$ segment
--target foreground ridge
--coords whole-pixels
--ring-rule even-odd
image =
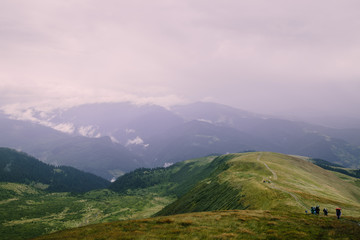
[[[359,218],[348,218],[338,221],[335,216],[327,217],[301,214],[287,213],[281,213],[272,211],[250,210],[231,210],[227,211],[220,211],[191,213],[162,217],[137,220],[116,222],[104,224],[92,225],[87,227],[64,231],[37,238],[39,240],[51,239],[55,240],[60,239],[154,239],[266,239],[355,239],[359,239],[360,233]]]

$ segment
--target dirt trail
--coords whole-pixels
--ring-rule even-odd
[[[270,187],[270,188],[278,190],[284,192],[288,194],[294,198],[296,202],[306,209],[308,209],[308,207],[303,204],[295,194],[283,189],[282,188],[277,186],[275,183],[271,182]],[[262,153],[260,153],[257,159],[260,163],[264,164],[267,169],[273,174],[273,180],[277,180],[278,178],[276,172],[271,169],[265,162],[261,161]]]
[[[259,155],[257,159],[257,161],[258,161],[264,164],[267,169],[272,172],[273,176],[273,180],[277,180],[277,176],[276,172],[271,169],[266,163],[261,161],[260,159],[262,155],[262,153],[260,154]]]

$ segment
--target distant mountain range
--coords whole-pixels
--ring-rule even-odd
[[[32,111],[32,122],[15,120],[7,116],[0,117],[0,146],[9,147],[23,150],[47,163],[62,165],[69,165],[98,175],[110,179],[129,171],[141,167],[150,167],[167,166],[179,161],[216,154],[239,152],[246,150],[271,151],[323,159],[347,167],[360,168],[360,129],[334,129],[322,126],[276,118],[244,111],[220,104],[199,102],[187,105],[175,106],[169,109],[154,105],[135,105],[128,103],[112,103],[90,104],[75,107],[65,110],[58,110],[48,113]]]
[[[140,157],[130,151],[125,147],[111,141],[110,137],[105,137],[93,138],[60,132],[49,127],[43,126],[39,124],[30,122],[0,118],[0,129],[1,133],[0,140],[0,146],[12,148],[26,152],[46,163],[54,165],[67,165],[110,179],[114,176],[118,176],[128,171],[135,169],[144,165]]]

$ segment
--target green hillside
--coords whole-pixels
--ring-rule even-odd
[[[49,235],[36,238],[38,240],[61,240],[65,239],[69,240],[122,239],[213,239],[261,239],[274,240],[281,239],[286,240],[290,239],[303,240],[326,239],[359,239],[360,233],[359,218],[349,218],[338,220],[333,216],[327,216],[329,217],[290,213],[286,212],[282,213],[272,211],[254,210],[230,210],[226,211],[220,211],[193,213],[143,219],[139,220],[123,221],[93,225],[59,232]]]
[[[198,182],[209,176],[217,167],[217,164],[212,164],[212,161],[216,158],[213,156],[179,162],[167,168],[154,168],[156,169],[141,168],[125,174],[117,179],[114,183],[111,184],[109,188],[114,191],[121,193],[125,193],[132,190],[143,189],[148,189],[150,188],[162,195],[174,195],[178,197],[184,194]]]
[[[106,189],[74,194],[66,192],[57,193],[41,190],[41,189],[49,186],[32,180],[29,185],[7,182],[0,182],[0,239],[25,239],[65,229],[78,227],[96,223],[110,222],[118,220],[137,219],[151,216],[176,199],[176,195],[186,191],[198,181],[206,177],[213,167],[209,167],[214,157],[207,157],[200,159],[189,160],[175,164],[168,168],[146,169],[140,169],[125,175],[111,186],[119,192]],[[30,156],[11,150],[5,152],[24,158],[25,163],[28,163]],[[38,161],[30,161],[34,165],[34,169],[47,171],[49,165],[40,164],[44,169],[37,167]],[[26,176],[43,176],[30,169]],[[160,174],[168,171],[167,178]],[[16,169],[13,164],[12,170]]]
[[[0,182],[9,182],[30,184],[52,192],[84,192],[96,189],[100,189],[107,188],[110,183],[106,180],[93,174],[84,172],[71,167],[63,166],[56,167],[51,165],[46,164],[24,153],[7,148],[0,148]]]
[[[58,193],[49,193],[29,185],[14,183],[8,183],[0,182],[0,240],[14,240],[27,239],[65,229],[74,228],[91,224],[122,220],[144,218],[149,217],[174,200],[173,198],[162,197],[155,193],[148,192],[144,194],[140,192],[126,195],[116,193],[107,189],[90,191],[90,192],[79,194],[73,194],[64,192]]]
[[[253,153],[230,154],[218,157],[211,161],[203,162],[207,174],[174,202],[157,213],[157,217],[139,220],[125,221],[94,225],[58,232],[38,239],[155,239],[163,238],[198,239],[346,239],[359,239],[360,233],[360,180],[337,172],[328,171],[302,158],[269,152],[251,152]],[[329,209],[329,216],[306,214],[305,210],[309,211],[310,206],[320,205],[321,209],[325,207]],[[165,186],[162,194],[168,191],[170,185],[162,185],[170,182],[171,178],[166,179],[150,186],[134,189],[145,192],[149,189],[154,189],[160,185]],[[136,180],[146,179],[145,175],[150,173],[142,170],[131,177],[125,178]],[[335,207],[342,207],[343,217],[339,220],[335,218]],[[125,191],[131,192],[135,185],[128,184]],[[169,170],[163,169],[160,175],[167,171],[175,171],[169,167]],[[182,186],[181,181],[173,186]],[[187,174],[191,180],[195,175]],[[203,161],[199,160],[195,165],[199,165]],[[181,176],[186,177],[185,171]],[[157,169],[152,173],[159,173]]]
[[[249,153],[225,155],[214,161],[222,161],[217,170],[209,177],[200,182],[186,194],[170,205],[158,213],[158,215],[167,215],[191,212],[219,210],[239,209],[293,211],[303,212],[313,206],[318,205],[333,210],[337,207],[342,207],[347,212],[354,216],[360,215],[360,180],[341,174],[328,171],[315,165],[308,161],[296,157],[280,154],[263,152],[265,153]]]

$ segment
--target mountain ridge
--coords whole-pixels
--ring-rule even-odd
[[[360,180],[340,173],[336,173],[320,168],[304,158],[269,152],[249,152],[247,153],[229,154],[210,159],[196,159],[167,168],[157,169],[141,169],[119,178],[120,183],[125,183],[126,179],[135,182],[140,179],[146,180],[148,175],[168,172],[175,174],[183,169],[189,171],[199,164],[203,166],[195,175],[187,174],[190,180],[205,169],[210,169],[204,177],[199,179],[174,201],[165,207],[152,218],[124,221],[93,225],[59,232],[37,238],[38,239],[96,239],[100,237],[107,238],[140,239],[179,238],[217,238],[236,239],[240,238],[253,239],[311,239],[318,238],[323,239],[346,238],[356,239],[360,232]],[[171,178],[165,178],[160,175],[159,181],[148,185],[127,185],[120,191],[125,192],[135,190],[144,193],[149,189],[158,186],[157,190],[162,190],[166,195],[170,192],[163,188],[172,189],[173,185],[167,184]],[[329,216],[306,214],[305,210],[310,211],[310,207],[316,205],[329,208]],[[343,217],[337,221],[335,214],[335,207],[342,207]],[[136,186],[141,187],[136,190]]]
[[[231,154],[219,157],[219,161],[222,159],[221,171],[213,172],[212,176],[198,183],[193,189],[158,213],[158,215],[164,215],[184,213],[196,211],[244,209],[271,210],[281,210],[279,209],[290,207],[302,212],[311,207],[314,199],[317,199],[317,204],[324,205],[329,209],[335,209],[337,204],[348,207],[349,203],[353,203],[352,211],[360,214],[360,200],[360,190],[356,184],[360,181],[350,177],[348,179],[353,179],[351,184],[344,182],[338,183],[339,177],[334,173],[325,170],[315,165],[308,161],[299,158],[281,154],[265,152],[261,153],[257,152],[256,153]],[[238,199],[229,205],[226,197]]]
[[[0,119],[4,135],[0,139],[0,146],[16,148],[26,151],[45,162],[70,165],[74,162],[74,167],[91,172],[106,178],[110,179],[140,167],[159,167],[187,159],[205,156],[215,153],[222,154],[247,150],[267,151],[280,152],[286,154],[304,155],[314,158],[320,158],[347,167],[360,168],[360,130],[338,129],[333,129],[301,122],[292,121],[256,114],[219,104],[199,102],[190,105],[176,106],[167,109],[156,105],[135,105],[128,103],[113,103],[89,104],[51,113],[47,115],[35,112],[33,117],[39,117],[39,121],[49,121],[48,125],[66,127],[73,132],[65,134],[35,123],[5,119]],[[107,159],[102,159],[94,154],[86,154],[90,152],[109,152]],[[109,143],[104,145],[104,139],[110,139]],[[90,163],[96,167],[87,168]],[[71,146],[66,142],[74,142]],[[60,147],[64,151],[56,151]]]

